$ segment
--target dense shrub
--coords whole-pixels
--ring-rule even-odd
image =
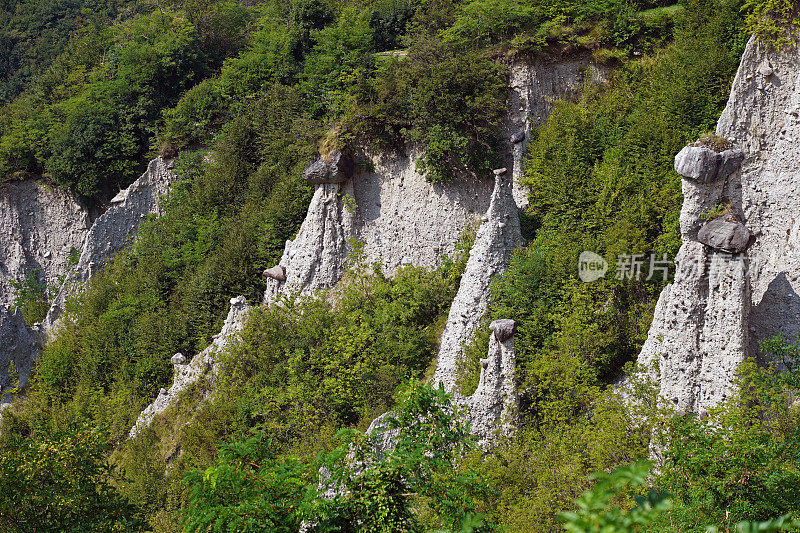
[[[73,428],[64,431],[18,439],[0,453],[0,486],[3,496],[0,506],[0,527],[9,533],[46,532],[84,532],[145,531],[145,524],[139,517],[139,511],[117,492],[113,485],[116,476],[104,457],[109,447],[104,433],[87,428]]]

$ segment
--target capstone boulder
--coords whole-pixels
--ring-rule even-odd
[[[353,176],[354,169],[355,165],[352,156],[348,153],[337,150],[325,156],[320,156],[304,170],[303,177],[309,184],[337,183],[341,183]]]
[[[724,217],[718,217],[706,223],[700,230],[697,236],[697,240],[702,243],[712,247],[716,250],[735,254],[743,252],[747,249],[752,236],[751,232],[741,223],[732,218]]]

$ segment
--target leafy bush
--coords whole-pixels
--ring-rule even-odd
[[[190,491],[184,528],[187,533],[214,531],[235,531],[244,532],[269,530],[278,533],[295,533],[300,526],[299,504],[309,484],[314,482],[311,470],[294,457],[277,457],[266,439],[260,433],[244,441],[222,444],[219,449],[219,457],[217,463],[203,471],[197,470],[186,473],[183,481]]]
[[[792,44],[795,38],[794,33],[800,24],[796,2],[789,0],[745,0],[743,10],[747,11],[747,22],[748,30],[769,47],[774,48],[780,48]]]
[[[741,520],[766,520],[789,513],[795,514],[800,504],[795,488],[800,480],[800,456],[797,450],[800,437],[800,421],[792,400],[794,392],[773,369],[760,368],[750,359],[741,364],[737,372],[736,391],[730,398],[703,418],[691,415],[675,418],[672,423],[669,446],[666,450],[667,461],[659,482],[675,496],[675,509],[670,515],[670,520],[680,531],[701,531],[708,524],[727,528]]]
[[[18,440],[0,452],[0,490],[3,495],[0,505],[0,528],[11,533],[44,532],[76,532],[143,531],[146,525],[139,519],[139,510],[127,502],[114,487],[115,475],[104,456],[109,448],[105,434],[95,430],[82,428],[67,430],[45,436],[33,436]]]
[[[588,491],[576,501],[577,511],[561,513],[561,518],[564,522],[564,530],[573,533],[582,533],[588,531],[600,531],[612,533],[633,533],[651,524],[656,517],[671,507],[671,503],[664,494],[652,490],[644,497],[636,497],[636,506],[628,510],[623,510],[611,507],[611,501],[622,493],[640,488],[646,481],[652,465],[644,460],[625,467],[620,467],[610,474],[596,474],[592,477],[598,481],[593,491]]]
[[[39,281],[39,277],[37,272],[29,272],[22,281],[11,280],[11,285],[15,292],[13,303],[14,306],[22,311],[25,322],[30,326],[44,319],[49,309],[49,297],[46,284]]]

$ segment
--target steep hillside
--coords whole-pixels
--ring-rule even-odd
[[[732,530],[736,521],[776,521],[747,528],[787,527],[796,518],[800,426],[793,402],[800,379],[791,303],[791,193],[794,47],[790,4],[731,0],[671,2],[524,2],[468,1],[350,2],[296,0],[286,3],[178,2],[125,9],[97,34],[76,30],[57,60],[0,111],[0,170],[8,196],[0,208],[24,243],[7,282],[23,313],[0,306],[0,357],[15,363],[4,369],[0,467],[0,527],[13,531],[62,527],[154,531],[495,531],[551,531],[637,517],[639,531]],[[45,338],[22,322],[48,307]],[[41,284],[19,285],[36,267],[58,293],[45,294]],[[622,468],[598,485],[591,474]],[[595,277],[578,270],[589,256]],[[36,188],[51,181],[69,193]]]

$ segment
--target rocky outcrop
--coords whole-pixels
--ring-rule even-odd
[[[504,164],[511,172],[515,200],[521,209],[527,206],[527,197],[518,180],[522,175],[525,156],[532,126],[538,126],[546,119],[556,101],[575,96],[582,85],[588,81],[599,83],[605,82],[608,72],[605,67],[592,62],[590,54],[566,58],[553,59],[542,57],[533,58],[527,57],[518,58],[510,66],[510,86],[507,117],[504,126],[504,133],[507,141]]]
[[[730,140],[745,155],[725,158],[721,154],[702,152],[689,157],[685,148],[680,154],[675,168],[687,176],[683,181],[684,202],[680,223],[684,243],[677,257],[675,281],[666,287],[659,298],[651,330],[639,358],[639,363],[658,363],[661,394],[681,410],[702,412],[730,394],[736,368],[747,356],[759,357],[759,342],[782,332],[792,336],[800,332],[800,217],[800,57],[795,46],[772,52],[751,38],[732,86],[729,101],[718,122],[717,134]],[[702,216],[725,204],[725,214],[709,222]],[[731,168],[741,161],[741,169]]]
[[[320,156],[310,165],[303,171],[303,177],[309,184],[340,183],[345,181],[353,176],[355,164],[351,153],[336,150],[325,156]]]
[[[782,332],[791,336],[800,332],[800,233],[800,56],[796,45],[776,51],[768,51],[764,45],[751,40],[746,49],[733,85],[729,101],[719,120],[717,133],[730,139],[743,149],[746,155],[741,171],[739,192],[731,200],[741,205],[742,219],[755,237],[747,252],[749,259],[748,275],[752,292],[752,306],[748,321],[750,337],[749,355],[757,356],[759,342]]]
[[[27,326],[19,309],[15,310],[6,305],[0,305],[0,399],[6,398],[5,393],[15,386],[25,387],[28,383],[36,360],[41,352],[42,346],[42,337],[38,331]]]
[[[513,195],[510,176],[503,169],[495,175],[495,185],[490,204],[478,231],[457,293],[452,304],[441,340],[434,380],[435,384],[442,383],[448,392],[453,390],[456,382],[458,365],[464,354],[464,345],[472,339],[488,309],[490,283],[493,277],[504,272],[513,253],[522,243],[517,207]]]
[[[455,393],[455,402],[463,407],[466,416],[470,424],[470,432],[478,438],[478,445],[485,450],[501,437],[512,435],[516,427],[519,403],[515,377],[516,363],[514,344],[515,321],[507,319],[493,321],[490,327],[492,331],[487,357],[480,361],[481,369],[479,384],[475,392],[467,398]]]
[[[43,323],[44,330],[49,331],[61,315],[66,298],[81,287],[107,261],[126,246],[138,230],[140,224],[151,214],[160,214],[159,199],[170,187],[177,178],[173,171],[175,160],[168,160],[158,157],[149,163],[147,171],[125,190],[115,197],[115,201],[94,223],[86,235],[81,247],[80,257],[76,266],[68,272],[66,280],[61,287]]]
[[[716,250],[735,254],[743,252],[746,250],[750,242],[752,235],[748,229],[734,217],[730,215],[716,218],[704,224],[697,234],[697,240],[702,243],[708,245]]]
[[[28,274],[35,274],[39,281],[54,289],[58,288],[61,278],[70,268],[70,257],[79,254],[91,224],[89,212],[73,195],[55,187],[43,180],[26,180],[0,184],[0,304],[12,302],[15,295],[11,282],[23,280]]]
[[[227,317],[219,334],[215,335],[210,346],[195,356],[187,363],[186,357],[182,354],[175,354],[171,359],[174,369],[173,385],[167,390],[162,388],[155,400],[142,411],[129,433],[129,438],[134,438],[145,428],[149,426],[155,418],[177,403],[181,394],[203,378],[211,380],[219,368],[217,356],[231,345],[245,325],[250,308],[243,296],[231,299],[231,306]]]
[[[413,151],[409,155],[383,154],[370,156],[371,170],[358,169],[350,179],[342,183],[325,183],[317,185],[305,219],[295,239],[287,242],[283,256],[278,265],[285,273],[286,281],[270,275],[264,301],[273,301],[280,293],[297,292],[311,295],[316,289],[331,287],[337,283],[344,273],[353,242],[360,241],[361,259],[367,263],[379,263],[388,275],[404,265],[432,267],[438,263],[443,255],[453,253],[466,228],[475,223],[488,207],[491,193],[492,182],[481,178],[464,176],[444,184],[431,184],[414,168],[418,153]]]

